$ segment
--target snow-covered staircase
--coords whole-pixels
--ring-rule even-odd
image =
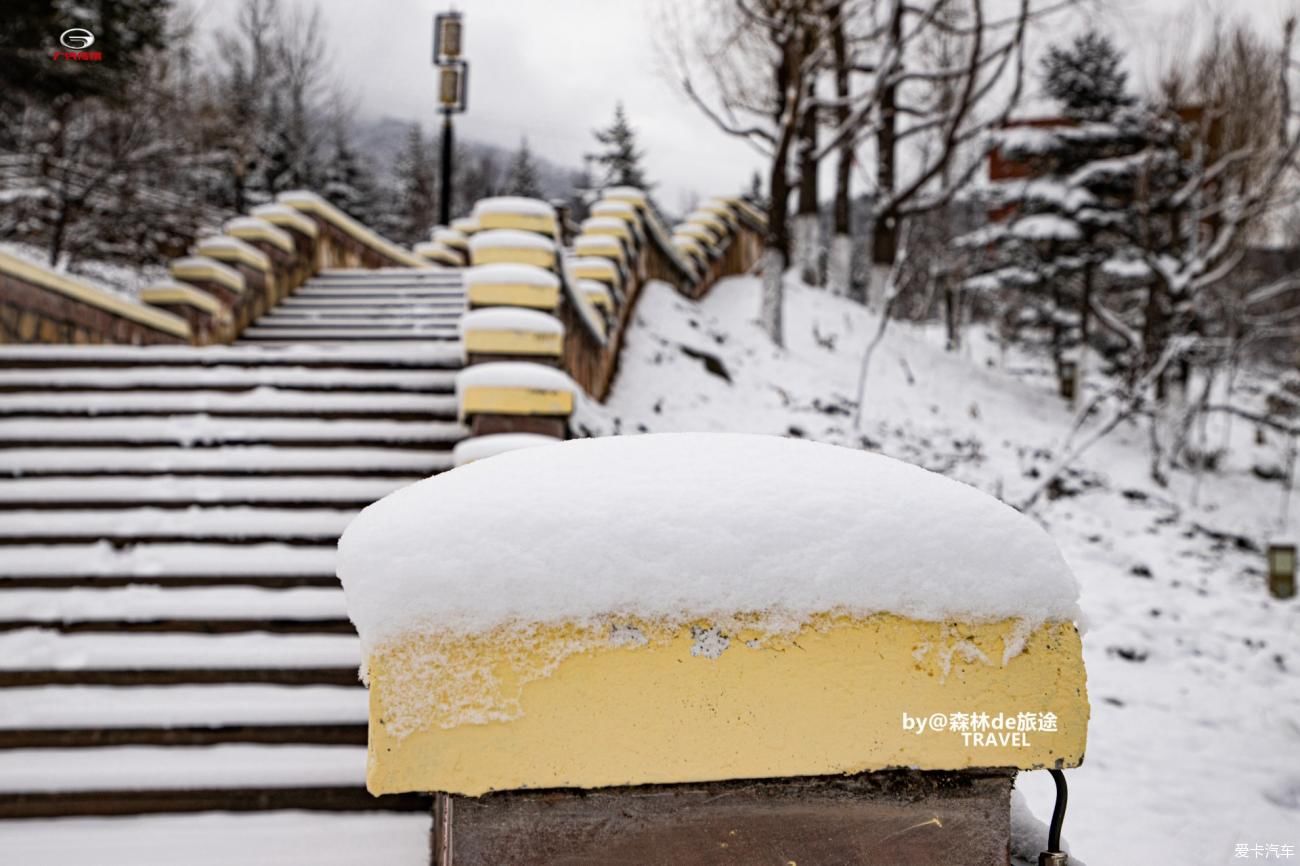
[[[459,269],[415,271],[406,268],[374,271],[328,271],[310,280],[295,294],[256,320],[242,335],[242,343],[301,342],[455,340],[456,326],[464,307],[464,291]]]
[[[452,446],[467,434],[456,418],[452,381],[463,360],[455,329],[464,303],[458,270],[326,272],[259,319],[234,347],[174,348],[39,346],[0,348],[0,817],[186,810],[424,808],[421,798],[373,799],[364,790],[366,694],[357,682],[358,648],[334,573],[334,544],[357,510],[398,487],[450,467]]]

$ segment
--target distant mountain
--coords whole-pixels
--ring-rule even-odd
[[[354,129],[354,140],[359,150],[368,160],[377,180],[386,186],[393,181],[393,168],[398,154],[405,143],[412,121],[388,116],[382,118],[357,120]],[[533,156],[539,180],[546,198],[566,198],[573,192],[575,175],[581,170],[577,167],[563,166],[539,156],[534,150]],[[491,156],[500,168],[503,178],[517,149],[456,135],[457,151],[467,151],[475,157]],[[440,146],[439,132],[421,124],[426,138],[435,152]]]

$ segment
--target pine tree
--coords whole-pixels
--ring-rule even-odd
[[[1043,87],[1046,94],[1060,103],[1067,117],[1083,120],[1105,120],[1120,109],[1133,104],[1133,98],[1126,93],[1127,75],[1123,68],[1123,57],[1108,37],[1096,31],[1089,31],[1075,38],[1068,47],[1051,46],[1043,62]]]
[[[488,148],[476,153],[466,146],[462,145],[457,148],[454,166],[455,173],[454,184],[453,215],[469,213],[476,202],[482,199],[502,194],[501,167],[498,163],[496,154]]]
[[[764,192],[761,174],[757,170],[752,173],[749,188],[745,195],[748,201],[760,210],[766,209],[767,203],[767,199]]]
[[[348,140],[346,132],[340,128],[336,130],[332,154],[325,171],[322,193],[331,203],[364,224],[372,224],[375,217],[376,193],[374,182],[367,168],[362,163]]]
[[[1067,49],[1054,49],[1044,68],[1044,87],[1060,101],[1064,111],[1079,122],[1047,127],[1020,127],[1004,130],[998,147],[1003,157],[1030,169],[1031,177],[999,183],[991,194],[1002,219],[961,239],[961,245],[984,253],[964,285],[966,290],[1001,296],[1010,312],[1004,323],[1015,339],[1047,342],[1058,365],[1081,346],[1097,346],[1099,335],[1094,325],[1095,311],[1103,305],[1101,295],[1116,288],[1106,273],[1124,268],[1133,231],[1136,162],[1152,139],[1151,113],[1144,108],[1126,108],[1134,101],[1123,89],[1122,59],[1105,38],[1087,33]],[[1077,86],[1082,68],[1103,71],[1094,89]]]
[[[521,141],[520,149],[516,153],[511,165],[506,187],[507,194],[532,198],[541,197],[542,193],[535,162],[525,136]]]
[[[637,147],[635,130],[629,124],[623,105],[620,101],[616,106],[614,120],[607,128],[593,132],[595,136],[604,149],[595,155],[595,160],[604,168],[604,185],[630,186],[648,191],[652,186],[647,180],[641,163],[644,153]]]
[[[380,230],[401,243],[411,244],[427,239],[436,218],[436,182],[437,172],[431,149],[426,142],[418,124],[411,124],[407,141],[394,166],[394,176],[398,186],[396,198],[397,206],[396,211],[379,216]]]

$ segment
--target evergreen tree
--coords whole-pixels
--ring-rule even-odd
[[[961,239],[960,244],[983,253],[965,284],[965,289],[1001,298],[1007,313],[1004,324],[1014,339],[1046,343],[1058,365],[1081,346],[1098,347],[1100,335],[1094,326],[1096,311],[1111,300],[1101,296],[1119,289],[1111,275],[1122,272],[1132,257],[1136,171],[1153,134],[1152,115],[1146,108],[1122,109],[1105,123],[1086,121],[1049,127],[1018,127],[1003,131],[999,148],[1003,157],[1030,169],[1031,177],[999,183],[991,194],[1000,220]],[[1107,94],[1103,103],[1111,107],[1131,100],[1123,92]]]
[[[743,194],[743,197],[759,210],[766,210],[768,203],[768,199],[765,192],[763,179],[760,172],[756,170],[752,174],[748,188]]]
[[[396,210],[378,217],[379,228],[394,240],[408,245],[427,239],[436,219],[436,187],[437,167],[429,147],[418,124],[412,124],[408,133],[407,141],[394,166],[394,176],[397,183]]]
[[[516,153],[511,165],[506,187],[506,194],[534,198],[541,197],[542,192],[535,162],[525,137],[521,141],[520,149]]]
[[[458,146],[454,169],[456,173],[454,184],[453,215],[469,213],[478,200],[502,194],[501,168],[494,153],[486,149],[477,153],[464,144]]]
[[[361,162],[348,140],[346,132],[341,128],[336,129],[332,154],[325,172],[322,193],[331,203],[364,224],[372,224],[375,218],[376,194],[374,183],[369,171]]]
[[[1061,104],[1067,117],[1084,120],[1105,120],[1120,109],[1133,104],[1133,98],[1126,93],[1127,75],[1123,68],[1123,57],[1108,37],[1096,31],[1089,31],[1075,38],[1068,47],[1051,46],[1043,62],[1043,87],[1046,94]]]
[[[645,154],[637,147],[635,130],[629,124],[623,105],[620,101],[616,106],[613,122],[607,127],[594,133],[597,140],[603,147],[602,151],[594,155],[596,160],[604,169],[604,185],[630,186],[649,191],[652,185],[647,182],[641,162]]]

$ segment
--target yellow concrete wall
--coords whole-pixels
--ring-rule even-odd
[[[466,353],[504,355],[529,355],[559,357],[563,349],[563,335],[505,330],[478,330],[465,332],[463,340]]]
[[[368,782],[371,792],[442,791],[468,795],[518,788],[583,787],[850,773],[896,767],[933,768],[1075,766],[1083,759],[1089,713],[1079,635],[1070,623],[1048,623],[1029,633],[1014,621],[980,624],[919,622],[885,614],[864,618],[824,615],[791,632],[774,635],[732,624],[726,647],[714,657],[699,654],[700,646],[718,648],[700,629],[706,625],[613,630],[613,624],[556,626],[469,636],[423,635],[375,653],[368,659],[371,707]],[[961,732],[904,730],[903,713],[919,718],[962,713],[1054,715],[1056,731],[981,731],[1005,736],[991,745],[967,740]],[[615,642],[612,634],[644,638]]]
[[[460,412],[463,417],[481,414],[566,416],[572,413],[574,401],[573,394],[567,391],[557,391],[502,387],[469,387],[460,396]]]

